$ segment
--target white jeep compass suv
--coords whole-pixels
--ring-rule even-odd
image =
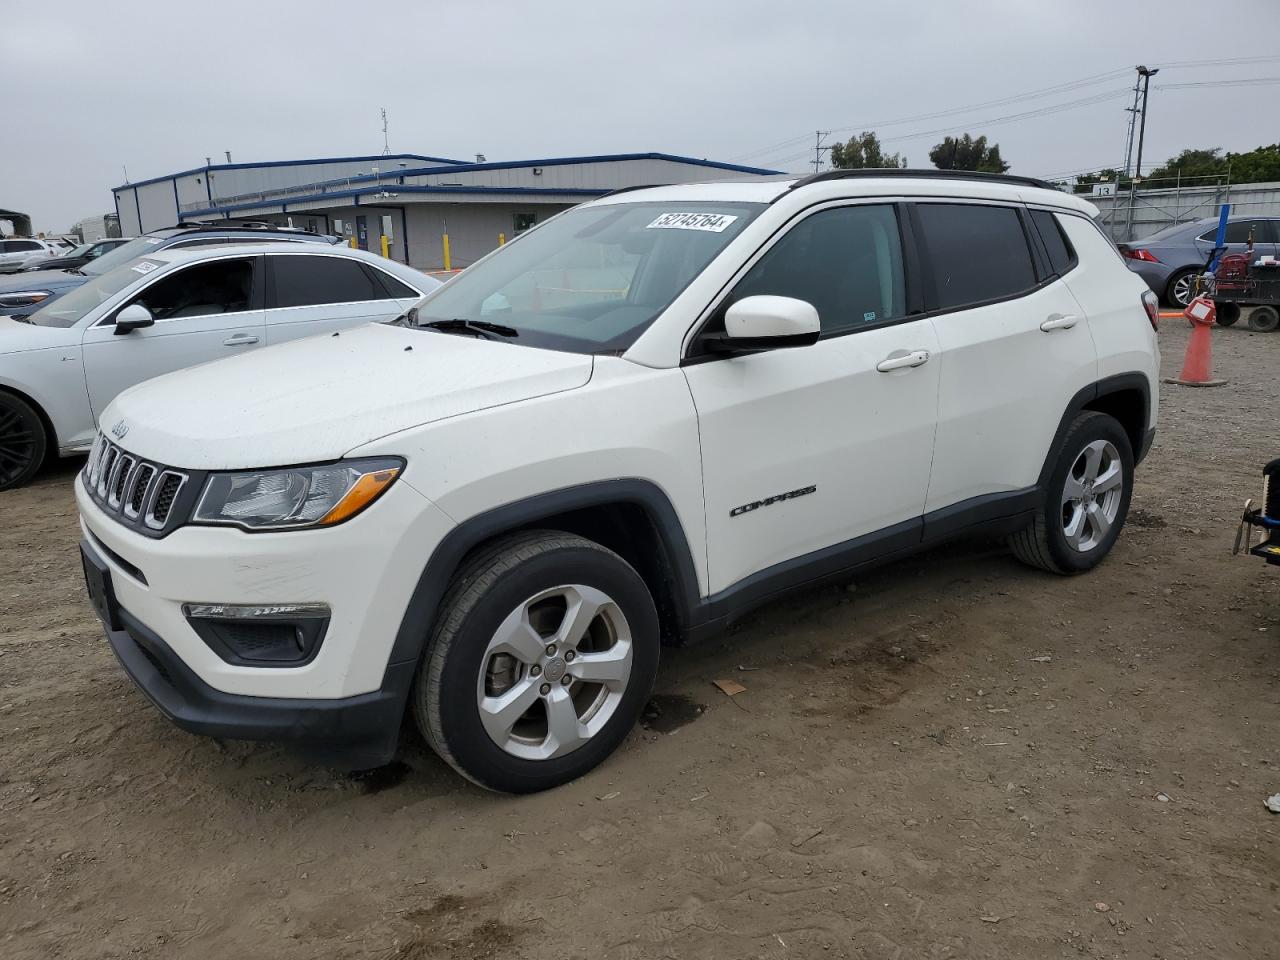
[[[89,594],[123,667],[163,712],[184,729],[222,737],[292,740],[331,762],[367,767],[391,759],[406,708],[431,746],[461,773],[487,788],[524,793],[561,784],[601,763],[630,731],[652,689],[661,643],[703,636],[790,589],[810,585],[978,528],[1006,535],[1019,558],[1055,573],[1082,573],[1103,560],[1124,525],[1136,468],[1155,433],[1158,365],[1155,299],[1093,222],[1094,207],[1032,179],[897,170],[625,190],[561,213],[425,296],[402,321],[295,342],[159,378],[122,393],[102,415],[100,436],[76,485]]]

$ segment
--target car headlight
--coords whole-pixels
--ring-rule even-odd
[[[192,520],[196,524],[234,525],[252,531],[325,527],[340,523],[356,515],[373,503],[394,481],[403,469],[403,461],[393,458],[374,458],[321,465],[258,471],[215,473],[209,476]]]
[[[11,308],[28,306],[39,303],[51,296],[51,291],[45,290],[32,290],[28,291],[20,291],[0,294],[0,308]]]

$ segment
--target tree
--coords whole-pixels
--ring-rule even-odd
[[[1154,170],[1144,180],[1144,186],[1151,188],[1167,188],[1180,179],[1184,186],[1203,185],[1210,178],[1219,178],[1224,181],[1229,177],[1231,183],[1254,183],[1280,180],[1280,143],[1269,146],[1261,146],[1245,153],[1222,152],[1221,148],[1187,149]]]
[[[1009,164],[1001,159],[998,143],[987,147],[987,139],[985,135],[975,139],[966,133],[960,138],[947,137],[930,151],[929,158],[938,169],[976,171],[1002,173],[1009,169]]]
[[[851,137],[847,142],[833,144],[830,153],[831,167],[838,169],[888,168],[906,168],[907,159],[899,153],[885,155],[877,136],[873,131],[864,131],[858,135]]]

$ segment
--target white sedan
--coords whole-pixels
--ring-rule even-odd
[[[100,413],[118,393],[142,381],[189,366],[307,336],[396,318],[441,283],[411,268],[365,252],[342,247],[285,244],[217,245],[144,256],[98,277],[33,313],[0,319],[0,491],[29,481],[49,453],[65,456],[89,450]]]

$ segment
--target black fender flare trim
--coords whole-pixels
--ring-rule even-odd
[[[1037,483],[1038,488],[1045,489],[1054,464],[1053,456],[1075,417],[1091,403],[1099,398],[1122,392],[1137,390],[1143,397],[1142,429],[1133,451],[1136,465],[1144,457],[1150,444],[1146,439],[1150,420],[1151,402],[1151,382],[1144,373],[1132,372],[1109,376],[1093,383],[1078,391],[1068,403],[1048,450]]]
[[[667,494],[652,481],[635,478],[598,481],[539,494],[480,513],[459,523],[437,544],[420,576],[399,627],[388,663],[388,671],[406,662],[418,661],[434,626],[440,604],[456,570],[468,552],[485,541],[558,514],[594,507],[629,504],[641,507],[654,524],[666,550],[680,616],[688,623],[700,606],[700,592],[692,553],[683,527]]]

